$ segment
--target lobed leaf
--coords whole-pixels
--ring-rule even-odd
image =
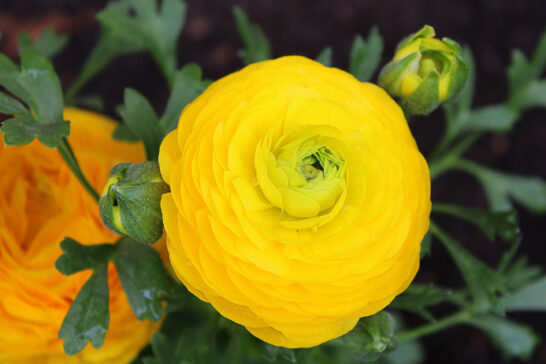
[[[17,100],[5,94],[0,92],[0,113],[11,115],[28,115],[28,111],[26,107]]]
[[[491,206],[494,211],[505,211],[513,209],[511,201],[513,199],[531,212],[538,213],[542,213],[546,211],[546,184],[541,178],[506,174],[492,170],[472,162],[465,160],[459,160],[454,167],[465,171],[475,176],[482,185],[485,191]]]
[[[137,136],[144,144],[148,160],[156,160],[161,142],[163,138],[159,124],[159,119],[152,107],[149,103],[147,99],[135,90],[127,88],[124,94],[124,104],[119,110],[125,124],[135,136]]]
[[[0,129],[5,135],[5,141],[7,145],[18,145],[29,144],[36,136],[45,145],[49,147],[58,147],[63,137],[69,136],[69,123],[63,120],[63,99],[59,80],[50,61],[43,57],[32,47],[27,47],[21,53],[21,69],[15,65],[4,55],[0,53],[0,84],[22,101],[32,110],[32,116],[27,116],[28,112],[23,110],[22,105],[15,100],[6,96],[1,99],[7,107],[6,111],[19,111],[24,116],[7,120]]]
[[[530,284],[535,281],[541,277],[543,272],[541,267],[537,266],[529,265],[526,257],[519,257],[512,265],[508,267],[504,270],[504,274],[507,280],[508,287],[512,290],[517,290]]]
[[[432,208],[432,212],[449,214],[473,225],[481,230],[492,242],[497,234],[505,241],[514,242],[518,237],[520,232],[516,217],[515,211],[497,212],[493,212],[485,210],[474,209],[456,205],[435,203]]]
[[[461,272],[473,298],[475,306],[478,312],[485,312],[492,310],[498,313],[503,313],[503,308],[500,302],[499,295],[507,293],[507,287],[505,278],[498,272],[492,269],[470,253],[465,249],[455,240],[433,223],[431,222],[430,230],[443,244],[449,252]]]
[[[235,19],[238,32],[245,46],[240,52],[240,57],[246,65],[271,58],[271,47],[269,42],[263,31],[258,25],[251,23],[245,11],[236,5],[233,9],[233,14]]]
[[[190,349],[185,344],[184,339],[174,340],[163,333],[157,332],[152,336],[151,345],[155,358],[146,358],[143,360],[144,364],[177,364],[182,363],[187,349]]]
[[[523,288],[503,298],[502,302],[507,311],[546,311],[546,277],[543,277],[536,281],[523,287]]]
[[[532,95],[530,100],[526,98],[529,97],[529,91],[537,78],[540,77],[546,66],[546,33],[543,33],[530,61],[528,60],[522,52],[518,50],[514,50],[512,54],[512,61],[508,71],[508,75],[510,90],[510,105],[519,108],[523,108],[535,106]],[[536,106],[542,106],[540,104]]]
[[[114,59],[120,56],[137,52],[142,50],[141,45],[123,37],[121,37],[110,30],[103,28],[98,41],[95,45],[85,63],[76,80],[66,94],[66,100],[67,104],[71,104],[76,101],[75,96],[83,87],[99,73]]]
[[[43,124],[34,118],[28,115],[9,119],[4,121],[0,129],[0,131],[4,133],[4,142],[8,145],[25,145],[31,142],[36,138],[44,145],[51,148],[58,146],[61,142],[63,137],[68,137],[70,133],[70,123],[66,121],[62,121],[54,123]]]
[[[541,37],[530,61],[528,61],[524,54],[518,50],[513,51],[511,64],[508,70],[509,82],[511,91],[514,92],[524,87],[535,78],[539,77],[546,65],[546,32]]]
[[[386,363],[391,364],[420,364],[424,362],[425,355],[425,351],[421,344],[416,340],[411,341],[406,341],[399,343],[395,351],[385,354],[383,358],[385,359]]]
[[[163,136],[165,136],[177,127],[180,115],[183,109],[198,96],[208,87],[209,82],[202,79],[201,69],[198,65],[193,63],[185,66],[175,74],[174,86],[163,115],[159,123],[160,128]]]
[[[500,349],[506,357],[511,358],[515,357],[524,360],[529,358],[540,341],[536,333],[528,326],[511,321],[506,319],[493,316],[486,316],[484,317],[475,317],[467,321],[467,323],[479,328],[488,334],[494,345]]]
[[[440,303],[446,300],[451,296],[452,292],[448,290],[430,285],[412,284],[405,292],[395,298],[393,302],[389,306],[389,308],[404,310],[415,313],[430,321],[434,321],[434,317],[432,315],[426,308],[428,306],[432,306]]]
[[[383,41],[376,26],[369,31],[366,41],[361,35],[357,35],[354,40],[350,54],[350,58],[349,71],[359,80],[363,82],[369,80],[376,70],[380,62],[383,49]]]
[[[88,269],[98,269],[103,265],[107,264],[110,255],[115,249],[115,245],[111,244],[87,245],[81,244],[70,238],[66,238],[60,243],[60,247],[64,254],[59,257],[55,263],[56,270],[65,275],[70,275]]]
[[[50,59],[54,57],[64,49],[68,43],[69,39],[69,35],[56,32],[53,28],[46,28],[40,35],[34,44],[35,49],[44,57]]]
[[[174,77],[177,66],[177,48],[178,38],[184,24],[186,12],[186,4],[181,0],[164,0],[158,9],[155,1],[145,0],[122,1],[123,5],[120,9],[113,10],[108,8],[98,14],[98,18],[103,26],[119,37],[129,41],[141,48],[146,49],[150,52],[170,86],[174,81]]]
[[[60,339],[64,339],[64,350],[69,355],[73,355],[83,350],[89,341],[93,347],[98,349],[103,345],[105,337],[109,324],[109,290],[107,278],[107,264],[103,264],[94,271],[92,275],[82,288],[73,302],[69,310],[62,323],[58,336]]]
[[[504,104],[498,104],[479,108],[470,112],[463,122],[462,130],[475,131],[502,132],[507,132],[511,130],[517,121],[520,114],[518,110],[510,107]]]
[[[16,66],[4,55],[0,53],[0,84],[30,107],[34,113],[34,117],[42,123],[53,123],[62,121],[63,105],[63,101],[60,83],[56,74],[50,61],[43,57],[34,49],[31,47],[25,49],[21,55],[21,70]]]
[[[117,248],[112,258],[122,285],[133,311],[139,320],[147,319],[151,321],[158,321],[163,316],[163,307],[161,299],[174,291],[174,283],[166,271],[158,252],[149,246],[137,242],[129,238],[123,238],[117,244]]]
[[[75,98],[73,101],[75,105],[100,112],[104,111],[105,106],[102,97],[98,95],[94,94],[89,94],[91,95],[87,95]]]
[[[525,94],[523,95],[522,106],[523,108],[542,107],[546,107],[546,80],[538,80],[530,83],[526,90]]]
[[[125,124],[119,124],[114,131],[113,135],[112,136],[114,140],[128,141],[131,142],[138,141],[139,139],[129,127]]]

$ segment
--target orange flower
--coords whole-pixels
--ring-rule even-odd
[[[139,322],[130,307],[113,266],[109,266],[110,304],[110,328],[100,351],[88,345],[83,352],[68,358],[63,350],[62,340],[58,339],[57,334],[65,315],[80,289],[90,275],[90,270],[67,277],[59,273],[54,267],[54,263],[61,254],[59,243],[66,236],[85,244],[95,244],[115,241],[118,237],[103,226],[99,218],[97,204],[88,194],[69,170],[57,151],[43,146],[37,140],[26,146],[4,146],[2,136],[0,139],[0,213],[0,363],[128,363],[146,345],[159,323]],[[71,121],[71,135],[69,139],[84,172],[95,189],[101,191],[111,167],[120,162],[140,162],[145,159],[144,148],[139,144],[131,144],[112,140],[111,136],[115,126],[114,122],[96,113],[73,109],[65,109],[64,118]]]

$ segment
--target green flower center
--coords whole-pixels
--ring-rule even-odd
[[[298,160],[297,165],[301,173],[308,183],[318,178],[324,179],[328,176],[336,175],[343,165],[343,161],[338,157],[326,146],[320,147],[309,155],[308,153]]]

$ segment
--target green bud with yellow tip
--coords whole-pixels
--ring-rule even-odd
[[[422,29],[406,38],[398,45],[393,58],[382,70],[379,76],[379,84],[392,96],[400,99],[403,109],[410,114],[425,115],[431,112],[443,102],[453,99],[463,90],[468,74],[468,65],[461,55],[461,47],[457,42],[445,37],[441,40],[434,38],[435,32],[431,26],[426,25]]]
[[[104,188],[99,201],[99,210],[102,221],[109,229],[116,233],[129,236],[139,242],[148,244],[153,243],[159,239],[164,231],[160,206],[161,195],[169,191],[169,187],[161,178],[158,163],[149,161],[140,164],[122,163],[115,166],[110,171],[108,180]]]

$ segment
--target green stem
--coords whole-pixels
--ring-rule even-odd
[[[98,202],[99,197],[98,193],[94,189],[86,178],[82,171],[70,145],[67,139],[63,137],[61,144],[57,148],[60,154],[76,177],[93,198]]]
[[[430,175],[431,179],[433,179],[442,173],[451,168],[458,162],[459,157],[481,137],[482,133],[474,133],[467,136],[463,139],[449,151],[449,152],[439,159],[433,160],[429,163]]]
[[[414,329],[403,331],[396,335],[397,339],[401,341],[411,341],[444,329],[464,322],[470,319],[473,315],[473,311],[470,309],[465,309],[463,310],[432,323],[421,326]]]

